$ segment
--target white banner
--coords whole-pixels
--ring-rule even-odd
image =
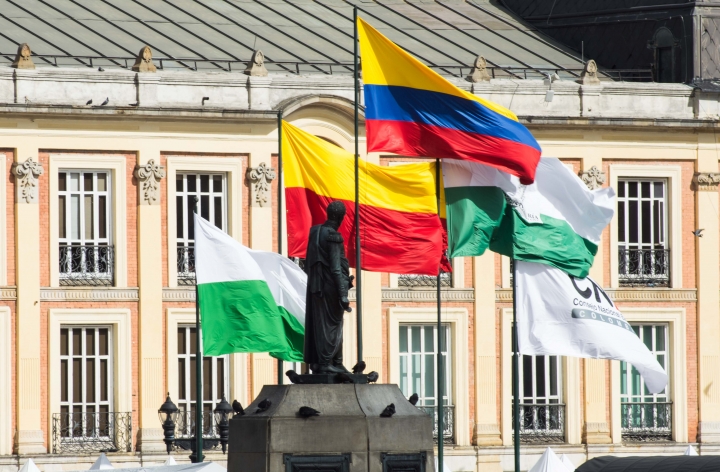
[[[667,375],[654,356],[642,342],[605,292],[591,278],[577,279],[558,269],[543,264],[514,261],[517,266],[517,297],[516,304],[518,329],[519,353],[527,355],[558,355],[589,358],[622,360],[632,364],[642,376],[650,393],[660,393],[668,383]]]

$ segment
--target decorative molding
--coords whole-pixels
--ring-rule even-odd
[[[606,181],[606,173],[598,168],[599,167],[593,165],[586,171],[579,173],[582,180],[590,190],[595,190],[601,188]]]
[[[484,57],[480,55],[478,55],[474,63],[474,65],[469,76],[466,78],[470,81],[474,83],[486,81],[490,81],[491,77],[488,73],[486,67],[487,67],[487,63]]]
[[[93,288],[83,287],[81,288],[41,288],[40,293],[40,297],[41,301],[135,301],[139,300],[139,288]]]
[[[720,173],[715,173],[695,172],[693,178],[693,183],[695,186],[696,190],[709,191],[717,191],[718,187],[720,183]]]
[[[166,177],[165,168],[155,163],[155,159],[150,159],[145,165],[136,165],[134,173],[140,184],[139,189],[140,194],[139,197],[141,201],[150,205],[159,204],[160,194],[160,180]]]
[[[404,289],[382,288],[382,302],[432,302],[436,300],[437,293],[435,289],[426,290]],[[455,289],[441,289],[441,300],[445,301],[462,302],[468,302],[472,303],[474,300],[474,290],[471,288]],[[355,290],[351,289],[349,293],[349,300],[354,301],[356,296]]]
[[[38,179],[44,172],[44,167],[30,156],[25,162],[17,162],[13,164],[12,171],[16,178],[16,192],[18,203],[22,200],[26,203],[36,203],[37,199],[37,185]]]
[[[32,52],[30,46],[26,43],[22,43],[18,48],[16,56],[11,66],[12,68],[21,69],[35,69],[35,65],[32,60],[31,57]]]
[[[611,298],[614,302],[693,302],[697,301],[697,289],[691,289],[636,288],[625,288],[615,289],[605,288],[604,290]],[[512,303],[512,289],[496,289],[496,297],[495,301],[499,303]]]
[[[135,62],[131,69],[135,72],[156,72],[156,67],[152,61],[152,52],[151,48],[146,44],[139,52]]]
[[[595,61],[591,59],[586,64],[578,82],[583,85],[599,85],[600,81],[597,75],[598,70],[597,65]]]
[[[268,72],[264,65],[264,54],[259,50],[255,50],[250,60],[247,64],[244,74],[251,76],[264,77],[268,75]]]
[[[277,174],[274,168],[269,168],[265,162],[261,162],[257,167],[248,167],[246,173],[246,178],[250,184],[251,188],[251,205],[255,207],[262,207],[271,203],[271,182],[277,178]]]
[[[164,287],[162,291],[162,298],[163,302],[195,302],[195,287],[180,287],[176,288]]]
[[[0,289],[0,300],[15,300],[17,297],[17,291],[16,287],[3,287],[1,288]]]

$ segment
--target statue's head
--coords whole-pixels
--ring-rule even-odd
[[[334,201],[329,204],[327,208],[327,220],[337,223],[338,227],[342,222],[346,213],[346,209],[344,204],[339,201]]]

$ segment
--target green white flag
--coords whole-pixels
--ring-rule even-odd
[[[492,251],[523,261],[542,263],[556,267],[575,277],[586,277],[593,262],[603,230],[611,220],[614,210],[614,191],[610,188],[590,191],[583,182],[557,159],[543,157],[537,167],[535,183],[527,186],[520,184],[519,179],[489,166],[467,161],[444,160],[442,164],[446,203],[449,252],[449,257],[479,256],[489,247]]]
[[[203,354],[214,356],[237,352],[268,352],[275,357],[289,361],[302,361],[303,353],[307,276],[297,265],[282,255],[270,252],[251,250],[199,216],[195,215],[194,233],[195,239],[195,267],[202,327]]]

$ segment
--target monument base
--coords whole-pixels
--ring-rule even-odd
[[[342,384],[296,384],[264,387],[254,402],[245,409],[245,415],[233,417],[230,421],[228,460],[228,472],[294,472],[323,470],[329,472],[391,472],[395,471],[434,472],[432,418],[409,403],[396,385]],[[304,405],[320,412],[319,416],[301,417],[298,412]],[[379,416],[389,404],[395,404],[395,413],[390,417]],[[258,404],[267,399],[271,405],[264,411],[259,411]]]
[[[337,384],[350,383],[342,380],[338,374],[328,373],[326,374],[300,374],[299,377],[301,381],[298,383],[307,385],[314,384]],[[343,374],[351,379],[353,384],[368,384],[367,374],[353,374]]]

